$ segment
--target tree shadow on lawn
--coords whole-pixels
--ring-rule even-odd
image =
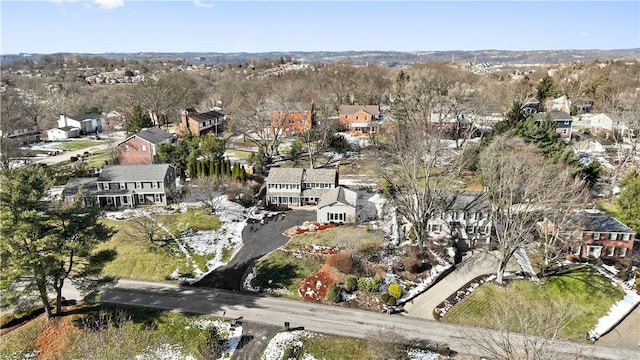
[[[547,278],[555,284],[558,288],[568,290],[579,290],[590,295],[611,293],[611,281],[601,276],[593,269],[589,266],[585,265],[578,265],[576,266],[563,267],[548,275]],[[580,289],[576,289],[576,283],[581,284]]]
[[[294,264],[289,263],[283,264],[272,264],[261,264],[260,268],[252,282],[253,287],[278,289],[279,288],[288,288],[293,285],[296,280],[297,282],[297,273],[300,267]]]

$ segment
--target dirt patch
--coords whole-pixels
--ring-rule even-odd
[[[72,323],[73,315],[67,315],[65,316],[52,318],[45,329],[36,340],[37,348],[39,351],[38,360],[58,359],[63,350],[67,347],[69,341],[75,333],[82,331]],[[41,316],[33,321],[45,321]],[[69,311],[73,309],[68,308],[63,311]]]

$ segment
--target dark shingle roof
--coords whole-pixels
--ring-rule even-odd
[[[608,215],[586,215],[583,220],[583,230],[586,231],[603,232],[626,233],[634,233],[634,230],[633,230],[615,218]]]
[[[94,177],[92,178],[71,178],[67,183],[63,191],[62,192],[62,196],[65,197],[72,196],[76,195],[82,185],[85,194],[95,194],[97,190],[96,182],[98,178]]]
[[[73,129],[79,130],[79,128],[70,126],[64,126],[66,127],[61,127],[57,129],[67,132],[68,131],[75,130]]]
[[[139,137],[150,142],[151,143],[156,144],[173,137],[173,134],[170,133],[163,130],[158,127],[153,127],[142,131],[134,135]]]
[[[189,114],[188,116],[189,118],[199,122],[203,122],[223,117],[225,115],[217,111],[213,110],[214,111],[210,111],[202,113]]]
[[[488,197],[485,192],[446,192],[441,195],[439,210],[444,211],[454,210],[463,211],[475,211],[488,210],[490,209],[490,205]]]
[[[143,181],[163,181],[166,174],[168,172],[171,165],[167,164],[155,164],[151,165],[114,165],[105,167],[98,177],[97,182],[120,182]]]

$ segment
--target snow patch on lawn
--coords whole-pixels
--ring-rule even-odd
[[[640,302],[640,295],[626,283],[616,278],[606,271],[600,268],[596,268],[598,272],[611,280],[613,284],[621,286],[625,292],[624,298],[613,304],[610,309],[608,314],[601,318],[599,320],[595,327],[588,332],[588,338],[593,341],[595,341],[604,334],[608,332],[621,322]]]
[[[182,346],[175,344],[161,344],[158,348],[154,349],[146,349],[143,354],[136,355],[135,359],[138,360],[196,360],[195,356],[183,354]]]
[[[225,346],[219,359],[230,358],[239,345],[242,335],[243,327],[238,324],[231,324],[231,323],[219,320],[203,319],[199,319],[190,322],[190,326],[205,330],[207,330],[216,327],[226,338]]]
[[[286,349],[290,346],[299,347],[303,346],[302,342],[298,339],[303,338],[307,338],[315,335],[304,330],[300,331],[280,332],[273,337],[268,344],[261,357],[261,360],[269,360],[282,359]],[[306,353],[302,359],[309,360],[314,360],[314,357]]]
[[[418,349],[413,349],[408,351],[408,355],[410,360],[438,360],[440,356],[436,353],[430,351]]]

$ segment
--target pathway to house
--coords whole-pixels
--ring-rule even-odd
[[[433,311],[438,305],[470,281],[479,276],[493,273],[497,270],[498,264],[496,252],[480,251],[476,251],[458,264],[455,270],[426,291],[404,305],[405,316],[415,317],[425,319],[434,320]],[[521,270],[516,261],[512,259],[507,268],[507,272],[519,272]]]
[[[597,344],[614,347],[620,347],[629,349],[640,350],[640,306],[637,306],[623,321],[609,332],[598,339]]]

